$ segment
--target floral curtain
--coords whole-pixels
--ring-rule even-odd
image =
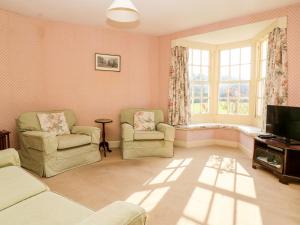
[[[177,46],[171,49],[171,61],[169,81],[169,94],[168,111],[169,125],[188,125],[190,121],[191,116],[190,107],[189,90],[188,67],[188,49],[185,47],[181,47]]]
[[[267,71],[266,81],[265,86],[265,90],[263,116],[263,128],[265,131],[266,119],[267,105],[287,105],[288,99],[288,69],[287,46],[287,28],[281,28],[277,27],[269,34],[268,41]]]

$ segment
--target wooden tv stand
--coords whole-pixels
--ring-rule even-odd
[[[290,182],[300,181],[300,145],[289,145],[276,140],[275,138],[265,139],[260,138],[256,137],[255,139],[252,166],[255,170],[259,166],[264,168],[272,172],[279,177],[279,182],[286,184]]]

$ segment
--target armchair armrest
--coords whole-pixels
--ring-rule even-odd
[[[44,152],[47,154],[53,153],[53,152],[57,151],[58,143],[57,139],[55,135],[48,132],[36,131],[25,131],[27,132],[22,132],[21,137],[22,141],[26,148],[29,148],[34,149],[39,151]]]
[[[18,153],[15,149],[11,148],[9,149],[8,149],[0,151],[0,169],[1,167],[12,166],[20,166],[20,161]]]
[[[125,141],[133,141],[134,137],[134,131],[133,126],[127,123],[125,123],[121,124],[121,126],[122,140]]]
[[[146,219],[146,217],[145,210],[138,206],[125,202],[115,202],[93,214],[77,225],[145,225]]]
[[[174,127],[164,123],[159,123],[157,126],[157,130],[164,133],[164,139],[167,141],[174,141],[175,137],[175,129]]]
[[[82,134],[87,135],[91,137],[92,143],[97,144],[99,144],[100,138],[100,134],[101,130],[100,129],[96,127],[86,126],[74,126],[71,131],[72,134]]]

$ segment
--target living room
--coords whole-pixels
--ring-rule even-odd
[[[300,224],[299,208],[300,202],[300,152],[298,122],[300,102],[299,77],[300,29],[300,0],[206,2],[191,0],[182,2],[125,0],[81,1],[35,1],[0,0],[0,79],[1,111],[0,128],[1,140],[0,163],[0,196],[8,196],[2,201],[0,197],[0,224],[73,224],[140,225],[144,224],[167,225],[228,224],[237,225]],[[41,200],[44,208],[29,206],[27,202],[44,194],[50,195]],[[27,183],[36,193],[28,194]],[[55,208],[54,201],[61,202],[59,207]]]

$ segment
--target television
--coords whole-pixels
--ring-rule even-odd
[[[281,140],[289,144],[300,144],[300,107],[282,106],[269,105],[268,104],[267,109],[266,132],[270,133],[276,136],[278,140]]]

